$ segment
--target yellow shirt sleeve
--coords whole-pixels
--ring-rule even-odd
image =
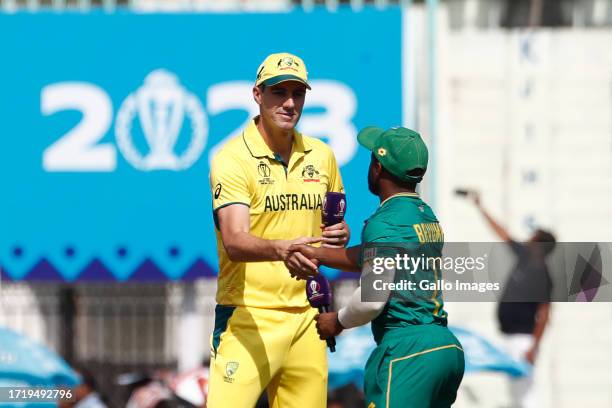
[[[331,192],[339,192],[344,193],[344,188],[340,172],[337,163],[335,156],[330,147],[329,152],[328,162],[330,178],[329,182],[328,191]]]
[[[210,183],[212,195],[213,210],[232,204],[238,203],[251,206],[251,194],[249,184],[249,178],[239,159],[223,150],[216,155],[212,161],[210,169]]]

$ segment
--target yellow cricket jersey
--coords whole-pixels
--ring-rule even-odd
[[[229,140],[216,155],[211,163],[210,178],[214,211],[231,204],[247,205],[250,209],[250,234],[267,240],[320,236],[321,210],[325,192],[342,192],[343,187],[338,167],[332,151],[325,143],[317,139],[305,136],[296,131],[290,160],[286,167],[266,144],[252,120],[243,133]],[[305,283],[292,278],[282,261],[268,262],[231,262],[226,254],[217,225],[216,233],[219,263],[219,274],[216,300],[218,304],[267,308],[303,307],[308,305],[305,293]]]

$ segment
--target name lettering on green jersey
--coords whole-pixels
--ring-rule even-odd
[[[265,205],[264,212],[288,211],[301,210],[313,210],[322,209],[322,197],[318,194],[292,194],[288,193],[286,194],[274,195],[265,197]]]
[[[421,223],[419,224],[413,224],[416,233],[420,243],[444,242],[444,235],[439,223]]]

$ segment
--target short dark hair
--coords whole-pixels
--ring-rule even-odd
[[[393,174],[391,173],[383,167],[382,166],[383,172],[388,176],[386,177],[390,179],[399,187],[413,191],[416,191],[416,187],[418,183],[404,180],[402,180]]]
[[[388,179],[394,182],[399,187],[407,189],[407,190],[416,191],[416,187],[417,183],[410,181],[402,180],[394,174],[393,174],[382,165],[374,153],[372,151],[372,160],[380,164],[382,171],[383,176]],[[420,168],[415,170],[421,170]],[[425,173],[425,171],[422,172]]]
[[[549,231],[542,229],[538,229],[534,232],[533,239],[534,242],[542,243],[541,246],[543,249],[545,254],[547,255],[552,252],[556,244],[556,239],[554,235]]]

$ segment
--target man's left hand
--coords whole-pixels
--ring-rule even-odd
[[[525,356],[525,359],[532,365],[534,365],[536,359],[537,353],[537,347],[533,346],[535,347],[531,347],[527,352]]]
[[[322,340],[339,335],[344,329],[340,323],[338,319],[338,312],[330,312],[328,313],[322,313],[316,316],[315,319],[317,321],[316,326],[319,335]]]
[[[333,248],[342,248],[346,246],[350,239],[350,230],[347,223],[344,221],[327,227],[323,224],[321,224],[322,231],[322,247]]]

